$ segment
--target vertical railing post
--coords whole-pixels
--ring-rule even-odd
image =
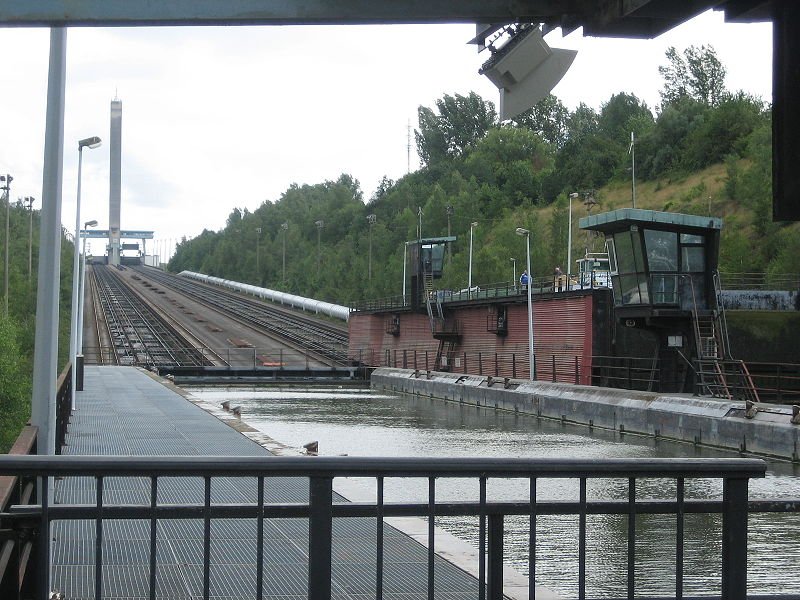
[[[747,600],[747,531],[748,509],[748,478],[731,478],[724,480],[723,487],[722,569],[722,597],[728,600]]]
[[[332,477],[311,477],[309,484],[309,555],[308,596],[309,600],[330,600],[331,596],[332,546]]]
[[[407,369],[408,368],[407,355],[407,349],[403,349],[403,369]]]
[[[503,548],[504,526],[504,518],[502,514],[493,514],[488,516],[488,572],[487,574],[488,600],[503,600]]]
[[[482,376],[483,375],[482,362],[482,353],[480,352],[478,352],[478,360],[479,372],[478,374]]]
[[[552,362],[552,381],[555,382],[557,381],[556,364],[556,358],[554,353],[552,356],[551,354]]]
[[[577,355],[574,357],[575,361],[575,385],[579,385],[580,381],[579,374],[579,359]]]
[[[512,353],[512,378],[516,379],[517,375],[516,362],[516,353]]]
[[[50,591],[51,574],[50,569],[50,548],[51,540],[49,510],[50,482],[48,476],[42,476],[39,480],[38,488],[39,502],[41,503],[42,509],[40,520],[37,555],[35,564],[37,568],[36,599],[44,599],[48,598]]]

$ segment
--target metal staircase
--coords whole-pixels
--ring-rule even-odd
[[[458,321],[445,319],[440,297],[433,288],[433,281],[431,275],[426,272],[424,281],[427,313],[429,318],[433,337],[439,341],[436,357],[434,363],[434,371],[449,371],[452,367],[455,354],[455,349],[461,338],[460,327]]]
[[[700,313],[698,309],[694,289],[691,278],[687,278],[690,283],[692,302],[692,319],[696,349],[698,382],[702,391],[709,395],[730,400],[761,401],[744,361],[731,358],[724,307],[721,297],[719,277],[716,272],[713,277],[717,309]]]

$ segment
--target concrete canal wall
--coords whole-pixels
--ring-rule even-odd
[[[688,395],[666,394],[513,379],[507,380],[483,376],[417,371],[404,369],[380,368],[373,372],[371,382],[374,389],[426,396],[443,400],[528,414],[535,416],[626,433],[639,434],[743,452],[782,458],[800,462],[800,425],[791,424],[792,412],[791,407],[763,404],[753,418],[746,418],[744,403]]]

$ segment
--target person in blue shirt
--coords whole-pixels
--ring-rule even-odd
[[[527,289],[527,285],[528,285],[530,279],[528,274],[526,270],[521,274],[520,279],[520,283],[523,290]]]

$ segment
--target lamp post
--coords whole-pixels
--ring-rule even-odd
[[[536,369],[535,366],[534,343],[533,317],[532,304],[532,289],[533,279],[531,270],[530,249],[530,230],[518,227],[515,234],[526,237],[527,274],[528,273],[527,297],[528,305],[528,327],[529,349],[530,380],[535,380]]]
[[[577,192],[569,193],[569,214],[568,237],[568,244],[567,261],[566,272],[568,280],[571,272],[572,262],[571,256],[572,244],[572,200],[576,199],[580,196]]]
[[[368,280],[371,280],[371,271],[372,243],[372,227],[376,222],[377,218],[375,214],[371,214],[366,217],[368,222],[369,240],[369,247],[368,270]]]
[[[83,231],[81,232],[82,240],[82,255],[81,262],[79,294],[78,305],[77,349],[78,354],[83,355],[82,343],[83,337],[84,298],[85,292],[86,251],[86,230],[91,227],[96,227],[98,223],[95,219],[84,223]]]
[[[82,169],[82,152],[85,147],[92,149],[100,146],[101,142],[100,138],[96,136],[80,140],[78,144],[79,154],[76,211],[76,219],[74,241],[73,274],[72,307],[70,346],[70,360],[72,365],[71,388],[71,408],[73,411],[75,406],[76,376],[78,310],[79,274],[79,256],[80,250],[79,246],[80,226],[81,179]]]
[[[13,178],[9,173],[5,175],[0,175],[1,189],[5,191],[6,207],[5,242],[5,254],[4,258],[5,262],[4,275],[4,315],[8,318],[9,294],[9,241],[10,219],[10,191]]]
[[[284,222],[281,226],[283,233],[283,246],[282,269],[282,278],[285,285],[286,279],[286,239],[288,228],[288,222]]]
[[[259,286],[261,282],[260,273],[260,236],[262,232],[262,228],[260,227],[255,228],[257,236],[256,235],[257,257],[257,283]]]
[[[512,258],[508,259],[511,261],[512,265],[512,282],[514,286],[515,290],[516,288],[516,259],[512,257]]]
[[[321,261],[321,231],[324,226],[324,220],[316,220],[315,224],[318,230],[318,260],[317,277],[319,278],[320,273]]]
[[[451,238],[451,218],[454,213],[454,208],[451,204],[446,206],[447,226],[447,236]],[[451,244],[448,244],[447,246],[448,266],[452,260],[452,255]]]
[[[470,240],[469,257],[468,280],[468,290],[471,290],[472,286],[472,268],[473,246],[473,232],[474,228],[478,226],[478,222],[472,222],[470,225]]]
[[[30,283],[32,275],[32,206],[35,199],[32,196],[24,197],[24,201],[28,204],[29,214],[29,250],[28,273],[28,279]]]

